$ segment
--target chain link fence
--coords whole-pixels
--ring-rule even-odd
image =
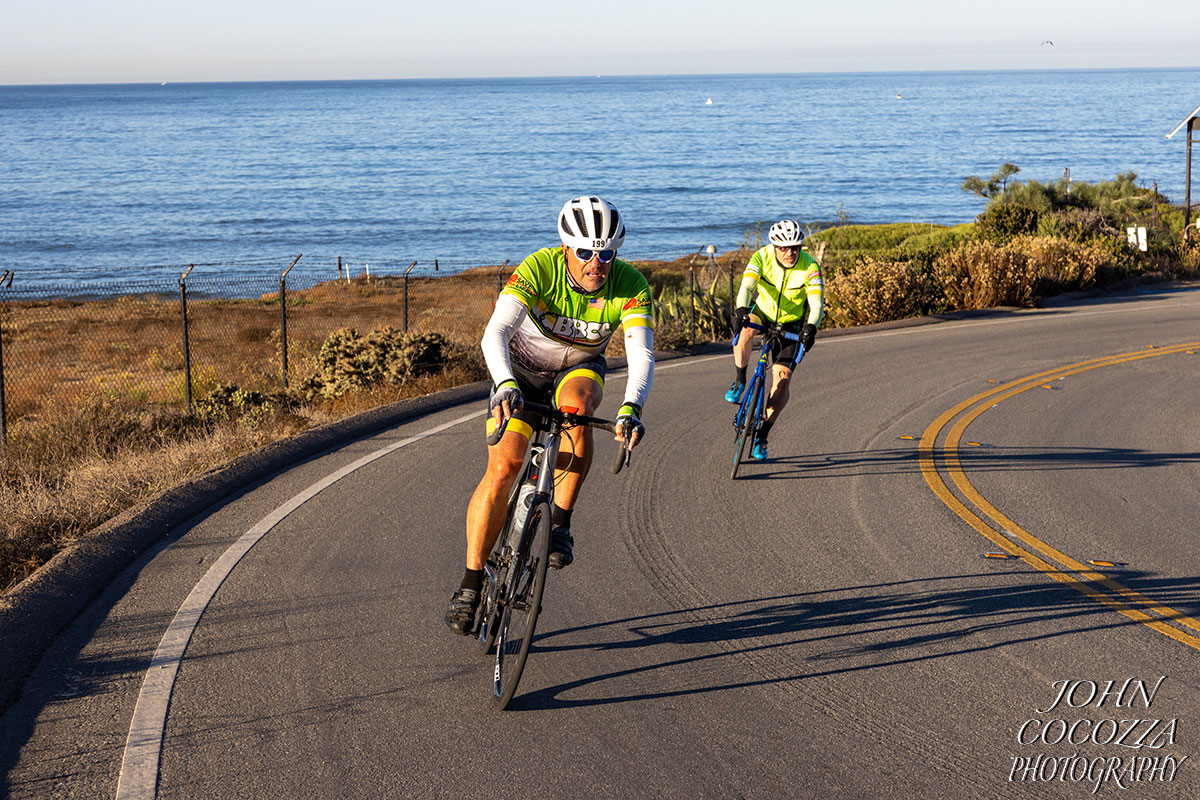
[[[61,285],[15,285],[10,272],[0,284],[0,442],[17,426],[99,399],[188,411],[218,384],[236,384],[239,388],[267,393],[296,386],[314,371],[315,357],[330,334],[345,327],[366,331],[386,327],[413,333],[434,332],[474,346],[512,266],[480,267],[448,274],[436,264],[338,260],[336,276],[326,277],[289,271],[252,275],[232,264],[192,268],[168,278],[89,285],[86,289]]]

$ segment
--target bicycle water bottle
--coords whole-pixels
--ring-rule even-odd
[[[531,508],[533,496],[536,491],[536,485],[526,481],[520,486],[513,517],[513,523],[510,529],[508,543],[511,548],[516,549]]]

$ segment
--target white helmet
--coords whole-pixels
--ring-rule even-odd
[[[774,224],[769,231],[769,239],[772,244],[783,247],[799,245],[803,242],[804,234],[797,222],[790,219],[785,219]]]
[[[559,220],[559,231],[562,242],[570,247],[593,250],[618,249],[625,239],[625,225],[617,209],[597,196],[581,196],[568,201],[561,210]]]

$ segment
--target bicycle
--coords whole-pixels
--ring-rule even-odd
[[[493,676],[493,696],[499,709],[505,709],[515,692],[526,662],[540,610],[546,579],[551,533],[551,510],[554,488],[554,473],[564,426],[585,426],[616,433],[617,424],[608,420],[581,415],[574,408],[557,409],[525,401],[523,410],[537,415],[539,420],[529,441],[521,475],[510,495],[505,522],[484,567],[485,575],[476,632],[479,645],[486,654],[495,646],[495,666]],[[611,470],[616,475],[630,461],[630,450],[623,445]]]
[[[755,438],[765,416],[766,369],[773,343],[781,339],[796,342],[798,349],[796,365],[800,363],[805,353],[804,345],[799,341],[799,335],[785,330],[776,323],[762,325],[747,321],[742,327],[761,331],[763,336],[760,356],[755,372],[746,387],[734,418],[733,424],[736,436],[734,459],[730,477],[736,480],[739,467],[743,460],[747,443]],[[735,346],[741,330],[734,338]]]

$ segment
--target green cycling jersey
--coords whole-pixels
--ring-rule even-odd
[[[536,372],[551,372],[589,360],[603,353],[616,328],[654,327],[650,288],[644,276],[629,263],[616,258],[604,286],[592,293],[582,293],[569,286],[564,254],[560,248],[548,247],[535,252],[522,261],[501,293],[500,298],[511,297],[528,310],[509,343],[510,355],[524,366]]]

